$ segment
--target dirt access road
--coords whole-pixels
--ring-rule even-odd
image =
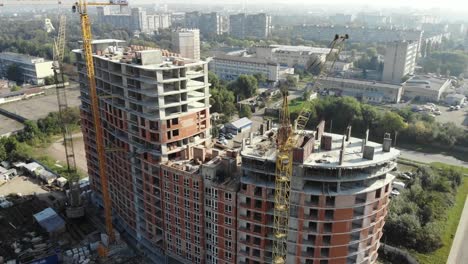
[[[72,135],[73,139],[74,150],[76,163],[77,168],[84,173],[87,174],[87,167],[86,156],[84,146],[84,142],[82,133],[81,132]],[[45,148],[45,154],[56,160],[59,160],[62,164],[66,164],[65,151],[63,143],[63,139],[60,139],[51,144],[46,150]]]

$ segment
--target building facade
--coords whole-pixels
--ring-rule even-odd
[[[215,35],[220,35],[227,31],[226,30],[224,25],[226,18],[216,12],[206,13],[201,13],[197,11],[192,12],[185,13],[185,27],[190,28],[199,29],[201,34],[206,36]]]
[[[148,14],[145,9],[141,8],[124,9],[117,13],[112,13],[108,7],[97,7],[98,21],[99,23],[110,24],[114,26],[123,28],[127,28],[134,31],[147,32],[151,32],[171,27],[171,18],[170,14],[164,13]]]
[[[329,77],[320,80],[320,89],[323,91],[333,92],[335,95],[348,96],[354,97],[365,102],[374,103],[398,103],[402,96],[403,91],[401,85],[397,85],[379,82],[339,78]]]
[[[384,62],[384,67],[382,77],[382,81],[394,83],[402,83],[402,77],[414,74],[416,63],[417,53],[418,55],[419,42],[412,42],[405,41],[401,42],[392,42],[387,44]]]
[[[178,53],[183,57],[188,58],[199,60],[200,58],[200,35],[198,29],[179,29],[172,32],[172,43],[174,51]]]
[[[254,14],[249,14],[239,13],[241,14],[230,15],[229,20],[229,34],[234,37],[242,39],[248,37],[262,38],[266,38],[270,36],[272,28],[272,23],[271,16],[264,13]]]
[[[407,99],[418,99],[422,101],[438,102],[442,98],[444,93],[451,88],[452,84],[450,79],[435,76],[431,75],[417,75],[407,80],[403,85],[403,98]]]
[[[293,67],[297,66],[302,67],[307,67],[308,64],[320,62],[325,62],[326,58],[326,55],[330,52],[330,48],[322,48],[303,46],[274,45],[273,45],[268,46],[257,46],[253,48],[254,51],[257,58],[261,58],[268,59],[274,61],[278,63],[282,66]]]
[[[52,61],[47,61],[43,58],[36,57],[23,54],[8,52],[0,52],[0,76],[7,78],[8,67],[15,65],[19,68],[21,76],[17,76],[25,83],[29,83],[37,85],[41,85],[45,84],[45,78],[48,77],[53,76]]]
[[[356,263],[375,263],[389,202],[394,176],[389,173],[396,167],[396,161],[399,151],[390,148],[391,139],[386,139],[383,145],[354,138],[344,141],[342,135],[324,134],[322,129],[321,136],[308,132],[300,140],[299,145],[294,150],[294,163],[290,197],[291,202],[288,234],[286,263],[331,263],[335,264]],[[273,242],[274,225],[275,157],[276,153],[274,141],[263,135],[254,138],[246,144],[241,152],[242,166],[241,186],[238,195],[238,263],[271,263]]]
[[[280,66],[278,63],[265,59],[258,58],[252,57],[246,57],[223,55],[216,55],[209,63],[210,72],[212,71],[220,78],[224,80],[234,80],[241,75],[252,75],[258,73],[264,74],[269,82],[277,82],[279,79]]]

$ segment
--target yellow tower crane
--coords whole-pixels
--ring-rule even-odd
[[[77,12],[80,16],[81,27],[82,33],[83,51],[86,67],[88,82],[89,94],[91,101],[91,109],[96,137],[96,147],[98,156],[99,170],[99,174],[101,183],[105,217],[106,232],[109,238],[109,242],[113,242],[115,238],[112,221],[112,207],[109,191],[109,185],[106,170],[106,164],[105,149],[103,137],[103,131],[100,117],[98,97],[96,89],[95,72],[94,67],[92,45],[92,39],[91,24],[88,12],[88,6],[127,6],[128,2],[125,0],[110,0],[107,2],[100,2],[102,3],[92,2],[88,3],[88,0],[78,0],[72,8],[73,12]]]
[[[304,106],[295,121],[295,129],[291,126],[288,99],[288,94],[287,90],[283,92],[283,99],[282,108],[280,112],[280,122],[277,137],[277,149],[275,179],[274,212],[274,232],[273,253],[272,264],[282,264],[286,263],[287,247],[287,239],[289,227],[290,205],[290,200],[289,198],[291,187],[290,185],[293,171],[293,149],[297,142],[297,135],[294,133],[304,130],[310,117],[310,111]],[[328,76],[329,71],[333,66],[343,46],[343,42],[348,39],[348,35],[342,36],[336,35],[330,46],[330,51],[326,57],[332,62],[324,65],[319,74],[315,79],[312,90],[318,90],[320,79]]]

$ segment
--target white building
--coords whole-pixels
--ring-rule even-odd
[[[402,93],[402,87],[399,85],[369,81],[328,77],[320,80],[320,89],[323,91],[328,91],[334,93],[335,95],[348,96],[354,97],[365,102],[374,103],[380,103],[384,102],[391,103],[397,103],[400,101]]]
[[[443,93],[447,91],[451,86],[451,79],[441,78],[434,76],[428,75],[423,76],[415,76],[408,80],[403,84],[403,95],[405,99],[413,99],[415,98],[424,101],[432,101],[436,102],[440,100]]]
[[[209,69],[215,73],[220,78],[224,80],[234,80],[241,75],[253,75],[257,73],[261,73],[265,75],[268,81],[272,82],[276,82],[279,80],[280,66],[279,64],[270,60],[265,59],[261,58],[249,57],[234,56],[224,55],[216,55],[209,63]]]
[[[278,63],[283,66],[293,67],[294,66],[306,67],[312,60],[319,60],[325,63],[326,55],[330,52],[330,48],[323,48],[304,46],[273,45],[268,46],[257,46],[253,48],[255,53],[256,53],[256,57],[271,60]]]
[[[384,62],[384,68],[382,77],[382,81],[394,83],[401,83],[402,78],[407,75],[411,75],[414,74],[416,63],[416,59],[419,45],[417,41],[410,42],[406,41],[400,42],[393,42],[387,44],[386,52]]]
[[[175,52],[179,53],[182,57],[187,58],[200,60],[200,34],[198,29],[180,29],[172,32],[172,44]]]
[[[335,61],[336,62],[328,61],[326,63],[329,68],[331,65],[330,71],[333,72],[344,72],[350,70],[353,66],[353,62]],[[333,65],[330,64],[334,63],[333,64]]]
[[[53,75],[52,65],[52,61],[47,61],[43,58],[36,57],[23,54],[14,53],[10,52],[0,52],[0,76],[7,77],[7,73],[8,69],[11,65],[17,65],[21,70],[23,82],[41,85],[45,83],[45,78]]]

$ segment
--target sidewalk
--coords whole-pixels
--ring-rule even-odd
[[[446,264],[452,264],[467,263],[462,261],[468,261],[468,196],[467,198],[464,207],[457,229],[452,245],[448,259]]]

